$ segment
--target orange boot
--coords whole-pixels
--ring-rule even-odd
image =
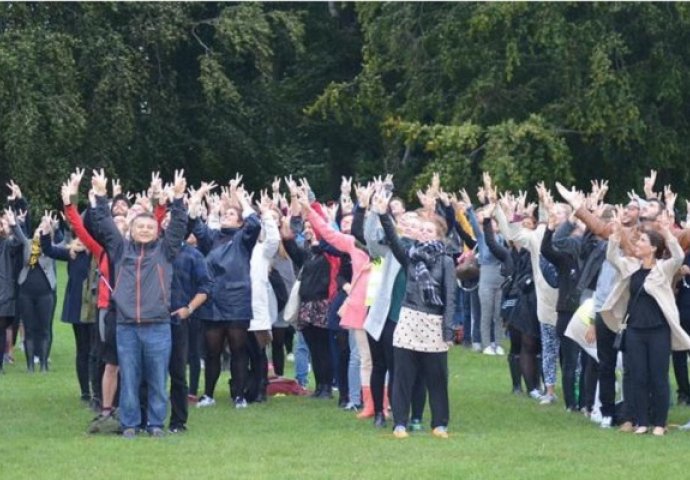
[[[375,412],[374,411],[373,396],[372,398],[371,388],[368,386],[363,386],[362,389],[363,405],[364,405],[362,410],[357,416],[358,419],[363,419],[370,418],[374,417]]]

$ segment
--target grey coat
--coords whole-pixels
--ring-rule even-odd
[[[55,260],[41,253],[38,262],[39,267],[42,269],[49,283],[51,289],[55,291],[57,283]],[[24,283],[30,270],[30,266],[28,264],[31,254],[32,242],[32,238],[25,238],[22,233],[24,246],[23,251],[23,267],[19,275],[18,282],[20,286]]]
[[[370,308],[363,327],[375,340],[379,340],[389,313],[391,304],[393,289],[396,277],[402,267],[394,255],[387,243],[384,231],[377,214],[368,211],[364,224],[364,237],[369,254],[374,259],[383,258],[383,265],[382,280],[374,301]]]

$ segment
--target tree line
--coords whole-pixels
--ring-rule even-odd
[[[191,184],[212,178],[223,182],[241,170],[249,188],[265,187],[274,175],[307,176],[318,192],[336,191],[341,174],[363,179],[385,172],[395,173],[397,187],[407,198],[437,170],[446,189],[478,186],[483,170],[491,171],[500,188],[525,189],[540,180],[570,182],[585,187],[591,178],[611,178],[612,198],[622,199],[652,167],[659,170],[659,183],[671,183],[686,198],[689,192],[689,101],[685,86],[690,84],[690,6],[682,3],[339,3],[7,3],[0,4],[0,181],[17,180],[36,210],[59,204],[59,181],[77,166],[104,168],[132,191],[146,188],[149,171],[185,168]]]

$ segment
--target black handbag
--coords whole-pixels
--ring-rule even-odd
[[[625,351],[625,335],[630,314],[629,309],[614,339],[613,348],[618,351],[623,352]],[[636,295],[631,307],[635,306],[641,292],[644,287],[644,281],[642,285],[636,294]]]

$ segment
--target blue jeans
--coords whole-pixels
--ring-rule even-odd
[[[308,385],[309,363],[310,353],[303,336],[301,332],[297,331],[295,337],[294,355],[295,357],[295,377],[297,381],[301,386],[305,387]]]
[[[146,383],[147,389],[147,410],[148,428],[158,427],[162,429],[167,413],[168,396],[166,389],[166,381],[171,351],[171,324],[159,323],[151,324],[117,324],[117,346],[121,378],[120,385],[120,421],[123,429],[140,427],[141,421],[141,415],[139,393],[142,381]]]
[[[360,355],[357,343],[355,337],[355,330],[349,330],[350,360],[348,370],[349,402],[358,405],[362,404],[361,391]]]

